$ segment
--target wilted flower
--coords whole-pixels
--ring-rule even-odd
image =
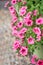
[[[4,6],[5,7],[7,7],[9,3],[9,1],[7,1]]]

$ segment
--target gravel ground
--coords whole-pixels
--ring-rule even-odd
[[[3,5],[4,7],[4,1],[3,4],[0,0],[0,6],[1,4],[0,9],[0,65],[30,65],[29,56],[28,57],[24,57],[20,56],[22,57],[17,56],[17,55],[12,49],[12,44],[15,39],[16,38],[12,36],[11,33],[10,25],[11,19],[10,15],[8,10],[4,9]]]

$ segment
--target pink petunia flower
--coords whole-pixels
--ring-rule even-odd
[[[10,13],[13,18],[16,14],[16,11],[13,5],[9,7]]]
[[[34,16],[36,16],[38,12],[38,10],[34,10],[33,13]]]
[[[12,35],[17,37],[18,35],[18,31],[17,30],[13,30],[12,33]]]
[[[26,56],[28,53],[28,49],[26,47],[22,46],[20,50],[21,51],[19,51],[22,56]]]
[[[24,18],[23,19],[24,23],[28,22],[30,20],[32,12],[28,12]]]
[[[41,35],[37,35],[36,40],[36,41],[40,41],[41,39]]]
[[[20,28],[24,27],[23,26],[23,21],[22,23],[21,21],[17,23],[17,27]]]
[[[18,36],[21,40],[22,39],[24,38],[24,34],[20,31],[18,32]]]
[[[29,19],[31,16],[32,12],[28,12],[26,15],[27,18]]]
[[[43,60],[38,60],[36,65],[43,65]]]
[[[9,1],[7,1],[4,6],[5,7],[7,7],[9,3]]]
[[[28,39],[28,44],[34,44],[35,40],[31,35]]]
[[[34,27],[33,30],[34,33],[38,35],[41,35],[41,31],[39,27]]]
[[[17,22],[18,19],[16,15],[12,18],[12,22],[14,23]]]
[[[33,25],[33,21],[29,19],[28,18],[25,22],[24,20],[24,24],[27,26],[32,26]]]
[[[11,15],[13,18],[15,14],[16,16],[16,11],[14,7],[15,6],[10,6],[9,9]]]
[[[15,30],[17,30],[17,26],[13,26],[12,28],[13,32]]]
[[[20,44],[19,40],[15,40],[13,44],[13,50],[17,50],[20,46]]]
[[[24,34],[27,30],[27,28],[23,27],[20,31]]]
[[[25,6],[21,7],[19,11],[21,17],[22,16],[26,14],[26,10],[27,8],[28,7]]]
[[[38,57],[35,55],[33,55],[31,61],[32,64],[36,64],[37,63],[36,60]]]
[[[12,12],[10,12],[12,17],[12,18],[16,15],[16,11],[15,10]]]
[[[14,6],[10,6],[9,9],[10,12],[14,12]]]
[[[11,0],[11,4],[13,5],[17,3],[17,0]]]
[[[39,25],[43,24],[43,18],[41,17],[37,19],[36,20],[36,24]]]
[[[29,20],[29,19],[26,15],[23,19],[24,23]]]

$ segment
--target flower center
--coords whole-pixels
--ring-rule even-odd
[[[22,52],[23,54],[25,51],[25,49],[23,49]]]
[[[10,8],[13,9],[13,7]]]
[[[29,41],[32,41],[32,38],[29,38]]]
[[[38,63],[39,65],[43,63],[41,62]]]
[[[42,20],[37,21],[40,23],[41,21]]]
[[[15,3],[15,1],[12,2]]]
[[[21,23],[18,24],[21,25]]]
[[[28,20],[28,24],[31,24],[30,20],[29,22]]]

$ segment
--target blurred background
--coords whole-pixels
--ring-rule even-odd
[[[29,56],[27,57],[22,57],[21,55],[21,57],[16,54],[12,49],[12,45],[14,40],[15,40],[15,37],[12,36],[11,31],[10,25],[11,21],[11,17],[9,12],[7,7],[6,9],[4,6],[7,1],[8,0],[3,1],[5,0],[0,0],[0,65],[31,65],[30,62]]]

